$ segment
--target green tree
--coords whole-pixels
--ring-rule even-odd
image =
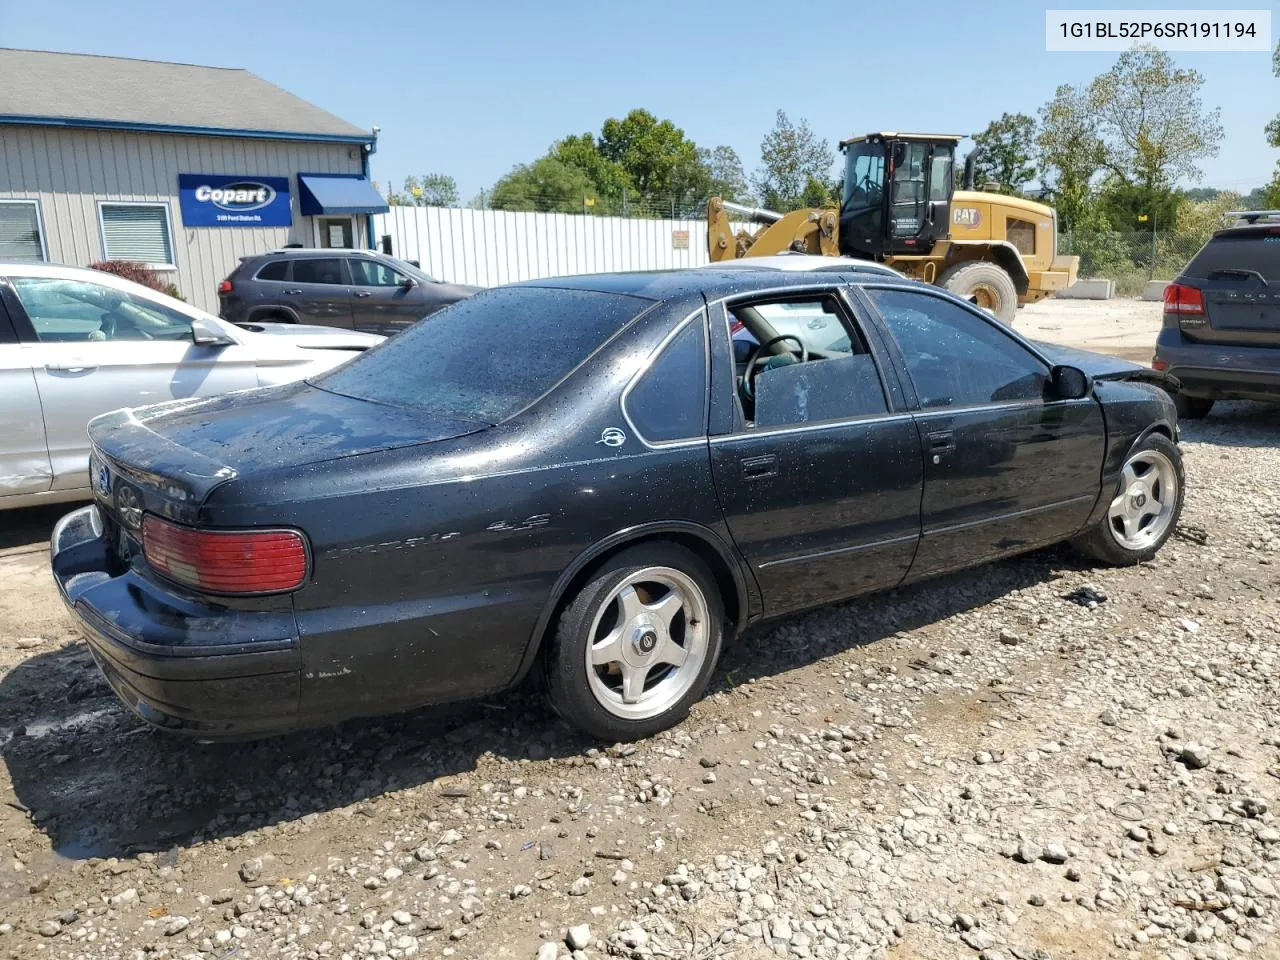
[[[594,136],[588,132],[578,135],[569,135],[552,145],[549,156],[567,165],[583,171],[594,185],[602,201],[597,213],[616,212],[620,209],[621,201],[625,191],[635,192],[635,185],[628,171],[615,161],[606,158],[600,151]]]
[[[517,211],[580,213],[600,195],[596,186],[582,169],[562,162],[551,156],[544,156],[531,164],[519,165],[495,184],[489,202],[490,208]]]
[[[1062,225],[1069,230],[1083,224],[1090,201],[1093,181],[1104,164],[1105,150],[1100,134],[1098,121],[1084,92],[1070,85],[1060,85],[1054,96],[1039,112],[1039,131],[1036,142],[1042,181],[1055,205]]]
[[[700,149],[699,160],[708,170],[710,179],[708,195],[736,202],[750,202],[754,199],[751,195],[751,189],[737,153],[731,147],[721,145],[712,150]]]
[[[616,164],[628,174],[637,192],[656,203],[660,213],[662,202],[670,200],[681,206],[700,198],[705,201],[711,184],[711,173],[701,160],[697,145],[685,136],[684,131],[669,120],[660,120],[647,110],[634,108],[623,119],[609,118],[604,123],[596,145],[603,158]]]
[[[977,184],[993,181],[999,184],[1003,190],[1018,193],[1031,181],[1037,178],[1038,174],[1034,161],[1036,153],[1036,119],[1023,113],[1010,114],[1006,112],[997,120],[993,121],[980,133],[974,135],[973,140],[981,150],[975,167]]]
[[[436,206],[443,207],[458,205],[458,192],[456,182],[453,177],[443,174],[433,173],[420,176],[406,176],[402,191],[392,191],[388,196],[388,203],[393,205],[416,206]]]
[[[774,126],[761,142],[761,166],[754,179],[755,188],[764,206],[781,212],[805,207],[805,193],[811,179],[831,189],[834,154],[828,141],[817,137],[804,118],[794,125],[784,111],[778,109]]]
[[[1196,179],[1201,174],[1196,161],[1218,154],[1223,131],[1219,109],[1205,110],[1200,94],[1205,79],[1195,70],[1178,68],[1168,53],[1151,47],[1139,47],[1120,54],[1110,71],[1095,78],[1087,91],[1089,103],[1098,114],[1100,131],[1107,148],[1104,162],[1113,176],[1149,191],[1170,191],[1179,178]]]
[[[1271,182],[1264,188],[1260,206],[1269,209],[1280,209],[1280,162],[1277,162]],[[1268,142],[1272,147],[1280,148],[1280,113],[1268,123],[1265,131]],[[1278,42],[1274,51],[1272,61],[1273,75],[1280,79],[1280,42]]]

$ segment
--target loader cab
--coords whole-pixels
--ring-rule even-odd
[[[949,234],[950,204],[954,186],[954,158],[959,136],[876,133],[843,141],[840,146],[845,155],[845,172],[839,230],[839,246],[841,255],[878,260],[886,257],[929,253],[936,242]]]

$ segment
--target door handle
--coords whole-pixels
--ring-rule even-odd
[[[744,458],[740,462],[744,479],[754,479],[777,476],[777,459],[775,455],[763,455],[759,456]]]
[[[299,295],[303,293],[303,289],[287,289],[283,291],[283,295]]]
[[[96,369],[96,365],[90,364],[83,360],[78,359],[74,359],[66,362],[46,364],[46,370],[52,372],[68,372],[72,373],[87,372]]]
[[[353,296],[360,298],[366,298],[372,295],[371,291],[355,291]]]
[[[939,464],[942,456],[956,450],[953,430],[930,431],[927,435],[933,464]]]

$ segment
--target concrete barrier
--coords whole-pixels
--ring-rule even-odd
[[[1163,299],[1164,292],[1171,281],[1157,281],[1153,280],[1146,283],[1142,297],[1143,301],[1159,301]]]
[[[1114,281],[1109,279],[1081,279],[1065,289],[1056,292],[1055,297],[1064,299],[1110,300],[1114,294]]]

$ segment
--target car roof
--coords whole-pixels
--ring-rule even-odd
[[[589,274],[525,281],[510,286],[520,286],[580,290],[628,295],[657,300],[666,300],[697,294],[716,299],[723,297],[781,288],[810,286],[818,282],[827,284],[871,282],[913,287],[926,286],[919,282],[879,272],[863,271],[833,272],[816,278],[813,271],[784,271],[776,269],[750,269],[739,267],[720,269],[700,267],[674,270]]]
[[[874,261],[792,252],[785,252],[773,255],[730,260],[704,265],[699,269],[766,269],[786,271],[853,272],[859,271],[894,276],[903,275],[889,266]]]
[[[285,248],[278,248],[244,258],[249,259],[256,257],[281,257],[300,256],[313,257],[318,255],[327,256],[365,256],[373,258],[381,258],[386,256],[379,251],[360,248],[325,248],[303,247],[289,247]]]

